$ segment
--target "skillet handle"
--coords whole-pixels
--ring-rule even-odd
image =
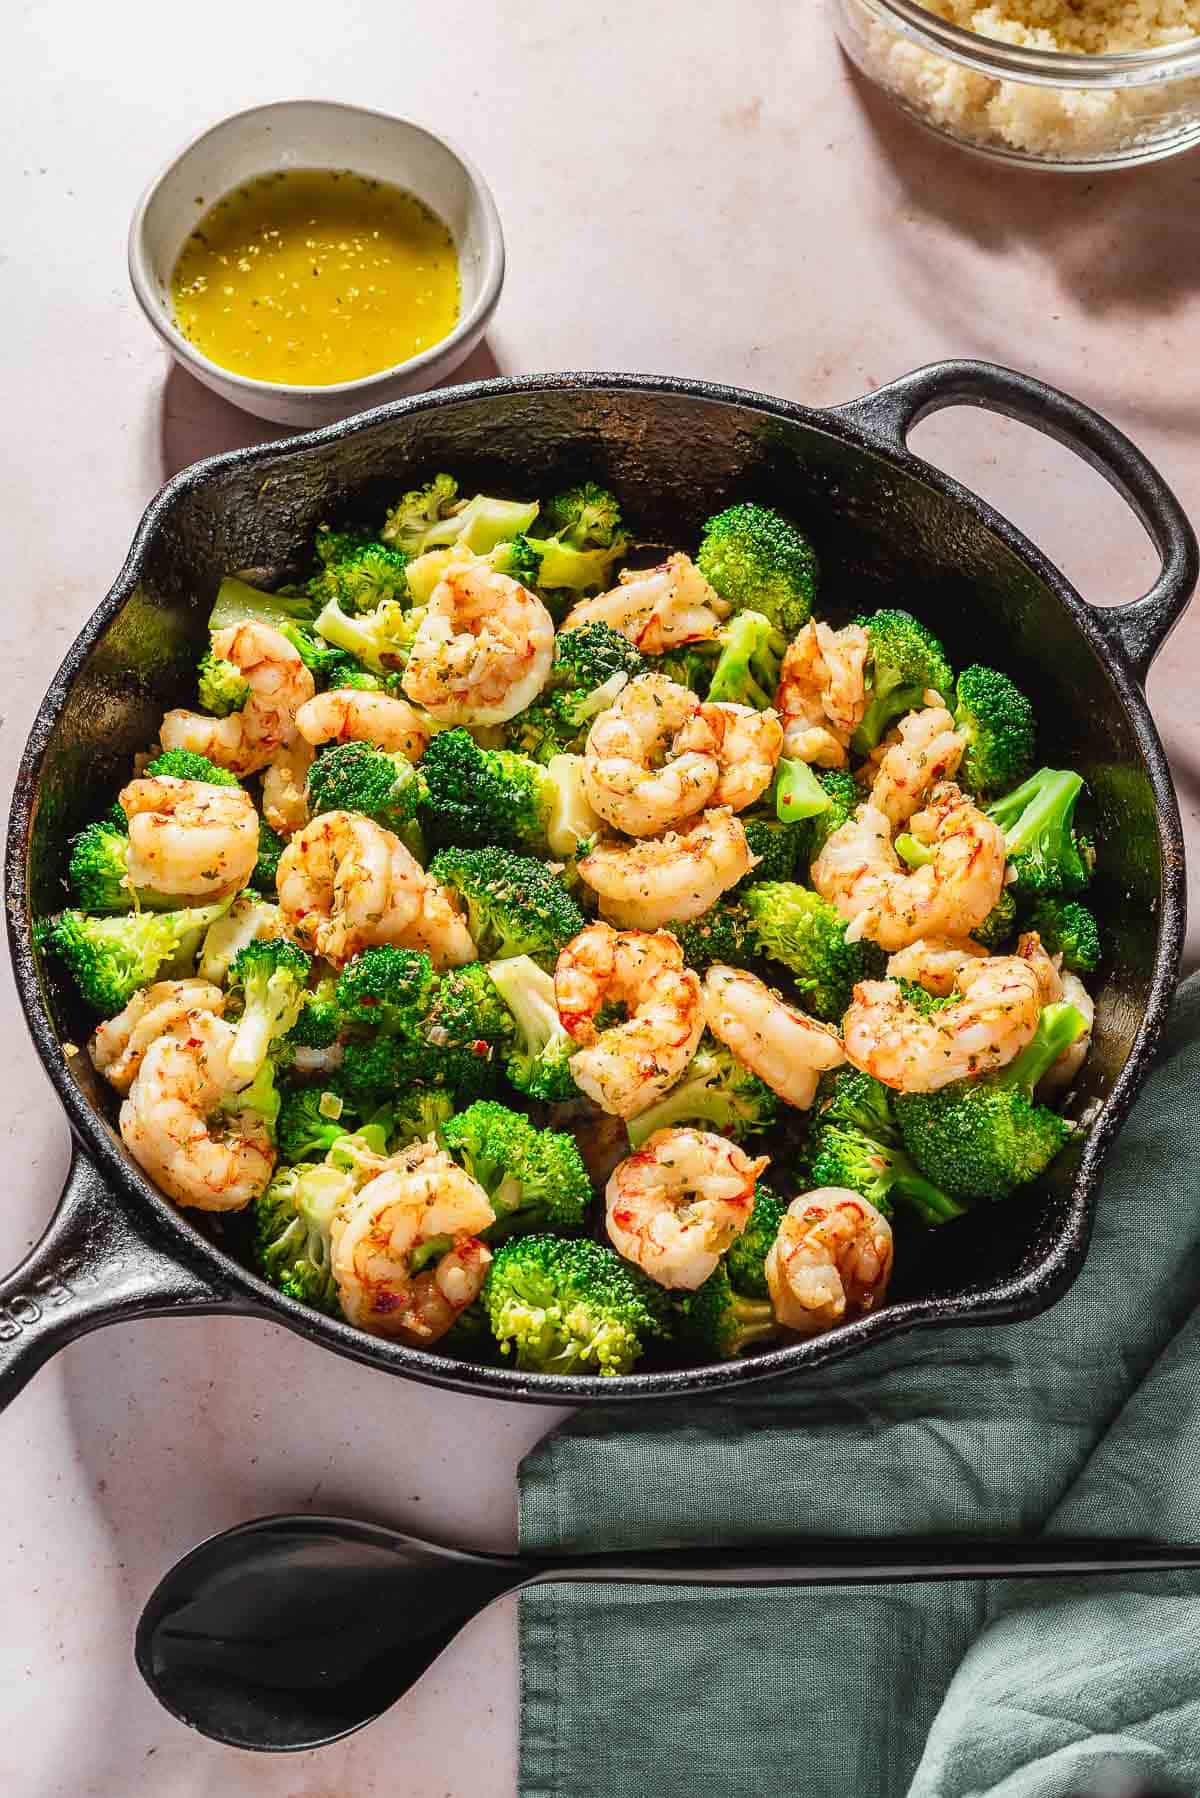
[[[48,1358],[75,1338],[108,1323],[167,1312],[193,1314],[223,1309],[232,1296],[181,1264],[165,1245],[155,1240],[153,1220],[134,1220],[77,1145],[62,1196],[45,1233],[18,1268],[0,1281],[0,1410],[7,1406]]]
[[[867,395],[834,409],[888,449],[904,451],[911,428],[931,413],[957,405],[973,406],[1007,415],[1059,441],[1097,470],[1130,505],[1158,550],[1163,564],[1158,578],[1144,596],[1121,606],[1090,607],[1101,629],[1130,662],[1139,681],[1144,681],[1152,662],[1189,603],[1200,575],[1200,554],[1195,533],[1179,501],[1149,461],[1123,433],[1084,403],[1034,378],[995,364],[966,360],[948,360],[919,369]]]

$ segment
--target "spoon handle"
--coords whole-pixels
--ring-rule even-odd
[[[776,1546],[739,1550],[695,1550],[582,1556],[553,1566],[540,1565],[522,1585],[611,1581],[652,1584],[852,1586],[985,1579],[1096,1578],[1200,1569],[1200,1546],[1122,1540],[1060,1538],[1038,1540],[925,1539],[888,1545],[880,1541],[811,1541],[796,1555]]]

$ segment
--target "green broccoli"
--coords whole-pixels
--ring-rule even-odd
[[[493,570],[508,576],[527,588],[534,588],[538,585],[543,557],[524,534],[517,536],[510,541],[498,544],[488,554],[485,559]]]
[[[655,671],[664,675],[674,683],[695,693],[703,699],[707,697],[717,654],[715,637],[711,642],[687,644],[651,659],[647,665]]]
[[[337,982],[336,1001],[342,1023],[358,1025],[365,1024],[386,1035],[400,1035],[411,1041],[421,1040],[437,979],[431,958],[426,952],[386,945],[366,948],[348,960]]]
[[[856,754],[867,755],[876,747],[895,718],[925,705],[924,691],[934,689],[948,706],[953,704],[954,676],[942,645],[930,630],[905,610],[885,609],[853,621],[866,630],[869,647],[866,668],[868,705],[862,722],[851,739]]]
[[[468,928],[482,960],[528,955],[537,960],[555,961],[561,949],[584,928],[584,916],[561,882],[543,863],[502,848],[453,847],[440,850],[429,866],[430,878],[448,888],[466,910]]]
[[[810,864],[816,859],[832,834],[852,818],[864,797],[852,775],[844,769],[820,769],[815,771],[816,783],[829,799],[829,808],[815,812],[804,820],[806,828],[800,858]],[[777,812],[783,789],[782,780],[776,790]]]
[[[903,1150],[881,1142],[854,1126],[819,1121],[816,1129],[811,1175],[814,1186],[844,1187],[861,1194],[886,1216],[890,1216],[894,1202],[905,1204],[929,1227],[963,1216],[966,1208],[923,1176]]]
[[[865,976],[865,958],[860,943],[846,941],[847,923],[827,900],[794,882],[762,881],[746,888],[744,899],[760,952],[789,969],[806,1008],[826,1022],[840,1021],[849,1005],[854,985]]]
[[[738,613],[717,635],[720,652],[712,674],[707,697],[710,702],[744,704],[763,711],[774,705],[787,638],[769,619],[759,612],[747,610]]]
[[[895,839],[894,846],[898,857],[908,869],[915,870],[932,863],[934,859],[934,849],[931,845],[919,839],[909,832],[905,831],[899,833]]]
[[[281,632],[293,646],[315,679],[328,689],[351,687],[379,691],[395,676],[380,676],[371,672],[353,655],[324,641],[299,625],[286,624]]]
[[[777,1119],[781,1104],[774,1092],[720,1043],[705,1034],[684,1076],[661,1099],[628,1121],[629,1141],[636,1150],[657,1130],[687,1124],[702,1124],[736,1142],[769,1129]]]
[[[344,1043],[340,1078],[353,1102],[367,1112],[384,1103],[405,1103],[418,1091],[434,1090],[451,1094],[459,1103],[470,1103],[473,1099],[491,1096],[495,1089],[497,1064],[490,1044],[484,1042],[462,1047],[453,1047],[381,1033]]]
[[[1077,975],[1093,973],[1100,961],[1101,949],[1099,925],[1093,913],[1085,906],[1077,901],[1048,896],[1037,901],[1029,917],[1029,927],[1037,932],[1046,950],[1052,955],[1062,954],[1064,968]]]
[[[214,633],[244,622],[256,622],[283,632],[290,625],[310,626],[319,609],[319,602],[304,592],[289,591],[269,592],[256,588],[233,576],[228,576],[222,582],[208,622],[210,631]]]
[[[80,908],[91,914],[111,914],[127,912],[132,904],[140,909],[161,910],[177,909],[181,902],[178,897],[143,888],[133,889],[128,877],[129,837],[109,823],[99,822],[88,826],[72,840],[68,868],[70,885]]]
[[[419,553],[452,545],[483,557],[502,545],[526,536],[540,511],[537,502],[502,499],[477,493],[469,500],[429,527],[422,537]]]
[[[625,536],[620,506],[614,495],[594,482],[587,481],[561,491],[546,502],[541,509],[540,520],[549,533],[576,549],[610,548]]]
[[[832,796],[822,784],[813,768],[799,759],[783,758],[779,762],[771,794],[778,820],[785,823],[806,822],[829,811],[833,803]]]
[[[274,1042],[290,1033],[303,1008],[312,958],[291,941],[280,937],[254,940],[239,951],[230,966],[228,986],[230,992],[240,994],[243,1008],[228,1057],[230,1070],[241,1079],[251,1079],[263,1065]]]
[[[888,1088],[865,1072],[848,1065],[821,1077],[817,1096],[815,1122],[859,1131],[880,1143],[895,1146],[900,1142],[899,1130],[893,1114],[891,1094]]]
[[[487,973],[514,1020],[516,1041],[505,1048],[505,1070],[511,1084],[525,1096],[551,1103],[578,1098],[578,1089],[568,1066],[577,1046],[563,1025],[556,1005],[554,979],[525,954],[490,962]]]
[[[201,660],[198,671],[198,702],[201,710],[221,718],[242,710],[248,701],[251,689],[249,683],[239,668],[227,659],[215,656],[210,650]]]
[[[323,604],[330,599],[335,599],[341,608],[354,612],[369,612],[385,601],[404,601],[407,596],[406,568],[409,558],[406,553],[363,534],[322,528],[316,535],[316,553],[322,565],[321,571],[309,584],[309,593]]]
[[[735,1240],[725,1255],[723,1264],[734,1292],[745,1299],[763,1300],[769,1297],[765,1271],[766,1257],[774,1244],[787,1208],[785,1201],[763,1184],[756,1185],[752,1213],[746,1228]]]
[[[537,1128],[523,1115],[495,1101],[478,1101],[440,1127],[439,1142],[486,1192],[496,1214],[496,1221],[481,1234],[491,1243],[515,1233],[542,1230],[573,1232],[582,1229],[592,1192],[589,1178],[573,1136]]]
[[[964,1200],[1002,1198],[1021,1185],[1037,1178],[1074,1134],[1074,1127],[1058,1113],[1034,1102],[1034,1088],[1053,1063],[1088,1028],[1082,1014],[1073,1005],[1060,1003],[1044,1008],[1034,1040],[999,1074],[951,1084],[931,1093],[898,1094],[894,1107],[906,1150],[926,1177],[953,1196]]]
[[[338,1138],[353,1130],[361,1119],[357,1109],[349,1104],[336,1083],[325,1086],[312,1086],[293,1089],[282,1097],[276,1125],[276,1142],[281,1162],[293,1165],[322,1159]]]
[[[372,612],[347,614],[332,598],[323,607],[314,624],[315,631],[338,650],[377,675],[388,676],[401,672],[406,664],[424,615],[424,608],[417,606],[407,609],[395,600],[383,601]]]
[[[526,1234],[502,1245],[490,1268],[482,1296],[495,1340],[523,1371],[558,1375],[596,1373],[610,1377],[631,1372],[650,1341],[667,1335],[667,1295],[607,1247],[587,1239]]]
[[[189,973],[206,930],[230,907],[228,899],[210,905],[160,913],[134,912],[121,916],[91,917],[77,910],[64,911],[47,934],[47,944],[68,968],[86,1004],[107,1017],[120,1012],[138,990],[154,981],[161,974]]]
[[[438,981],[422,1031],[427,1040],[449,1048],[469,1048],[478,1053],[478,1044],[507,1045],[514,1033],[513,1016],[502,999],[486,967],[478,962],[447,971]]]
[[[362,814],[397,836],[419,860],[424,860],[424,840],[417,814],[425,792],[421,778],[407,757],[399,752],[386,752],[370,742],[352,741],[332,746],[317,756],[308,771],[306,795],[310,811],[315,817],[328,811],[345,810]]]
[[[1033,765],[1036,733],[1033,707],[1007,675],[987,666],[973,665],[960,672],[956,686],[955,727],[966,743],[959,771],[959,783],[974,794],[987,795],[1003,792],[1024,779]]]
[[[337,1041],[341,1028],[341,1016],[337,1002],[337,977],[328,975],[318,981],[317,985],[306,990],[298,1017],[286,1039],[292,1047],[322,1050],[329,1048]]]
[[[1076,896],[1090,883],[1092,857],[1089,845],[1077,837],[1072,825],[1076,804],[1085,782],[1075,772],[1043,768],[1014,790],[987,808],[987,815],[1004,831],[1007,859],[1014,876],[1015,897],[1034,899],[1046,894]]]
[[[757,858],[756,864],[734,890],[739,892],[756,882],[791,881],[796,871],[797,862],[806,839],[806,833],[802,822],[781,822],[776,816],[750,812],[741,813],[741,820],[750,852]]]
[[[253,1251],[255,1263],[267,1281],[291,1298],[327,1312],[337,1313],[337,1291],[331,1267],[331,1228],[338,1207],[353,1193],[353,1182],[347,1174],[324,1164],[282,1167],[264,1194],[253,1203]]]
[[[422,785],[422,819],[428,834],[437,840],[458,845],[497,846],[539,852],[546,850],[548,825],[555,798],[555,786],[545,766],[509,750],[482,750],[464,727],[441,732],[431,741],[419,766]]]
[[[758,958],[758,949],[749,913],[742,902],[719,901],[700,917],[685,923],[674,923],[670,928],[682,947],[686,964],[701,973],[715,963],[744,969],[752,967]]]
[[[204,756],[184,749],[174,749],[163,752],[149,762],[142,771],[145,777],[166,777],[196,781],[227,787],[240,785],[236,776]]]
[[[739,504],[710,518],[704,527],[696,560],[699,570],[719,596],[738,612],[753,611],[763,615],[789,639],[809,621],[817,584],[817,560],[809,542],[796,526],[769,508],[753,504]]]
[[[556,639],[554,665],[547,685],[537,703],[508,724],[506,735],[509,747],[545,763],[556,753],[582,751],[592,719],[615,700],[630,680],[646,670],[646,659],[625,637],[604,623],[596,623],[561,632]]]
[[[258,831],[258,854],[256,862],[247,882],[248,887],[265,896],[273,898],[277,889],[277,875],[280,858],[286,846],[285,840],[260,817]]]
[[[1016,929],[1017,909],[1015,897],[1009,887],[1005,887],[991,910],[981,924],[971,932],[971,936],[990,953],[999,953],[1011,939]]]
[[[450,514],[457,501],[458,485],[452,476],[443,473],[436,476],[425,487],[404,493],[394,507],[388,510],[381,535],[384,542],[401,550],[409,556],[419,554],[427,533]]]
[[[726,1359],[736,1359],[753,1344],[779,1334],[779,1328],[770,1299],[758,1299],[740,1295],[734,1289],[725,1264],[720,1264],[704,1283],[693,1292],[684,1293],[676,1302],[678,1340],[705,1355]]]
[[[418,1141],[424,1141],[434,1136],[454,1116],[455,1100],[444,1088],[417,1088],[394,1096],[392,1103],[390,1146],[393,1153]]]
[[[281,1105],[281,1095],[276,1083],[276,1066],[269,1057],[262,1064],[249,1084],[225,1093],[219,1101],[216,1110],[217,1115],[240,1116],[248,1111],[258,1114],[274,1143],[277,1120]]]

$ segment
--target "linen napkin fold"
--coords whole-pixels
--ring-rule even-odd
[[[936,1331],[884,1344],[849,1362],[727,1400],[579,1414],[538,1446],[521,1467],[521,1538],[526,1550],[557,1551],[948,1531],[1095,1534],[1200,1541],[1200,975],[1180,989],[1159,1061],[1108,1164],[1086,1270],[1058,1306],[1023,1325]],[[866,1798],[1074,1798],[1120,1768],[1200,1792],[1200,1575],[1160,1575],[1095,1585],[974,1583],[847,1590],[541,1587],[521,1597],[521,1798],[668,1798],[711,1791],[723,1798],[856,1793]]]

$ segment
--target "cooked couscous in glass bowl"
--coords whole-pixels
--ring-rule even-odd
[[[920,122],[968,147],[1013,162],[1073,171],[1139,165],[1200,145],[1200,0],[941,0],[833,0],[838,34],[845,51],[863,72]]]

